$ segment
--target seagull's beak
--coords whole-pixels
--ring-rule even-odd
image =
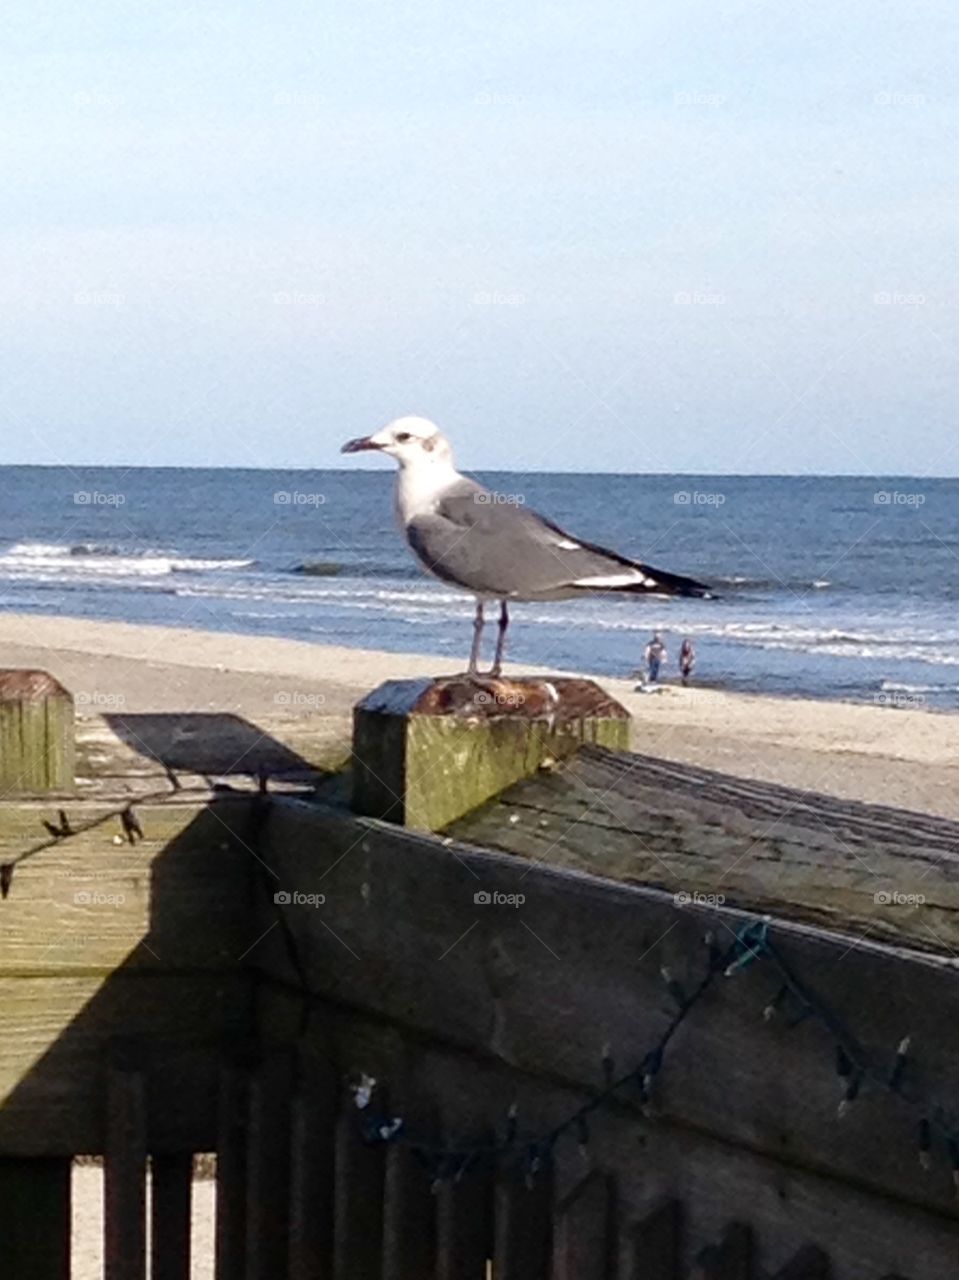
[[[359,437],[346,442],[341,448],[341,453],[352,453],[370,450],[378,450],[382,448],[382,445],[378,443],[371,437]]]

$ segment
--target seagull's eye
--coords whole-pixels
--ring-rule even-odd
[[[399,432],[395,438],[398,443],[407,443],[412,437],[411,433],[407,432]]]

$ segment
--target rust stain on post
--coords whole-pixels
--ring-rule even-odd
[[[439,830],[515,782],[590,742],[625,750],[629,744],[629,713],[592,681],[578,678],[475,678],[464,675],[433,680],[387,681],[362,700],[354,710],[354,811],[426,830]]]

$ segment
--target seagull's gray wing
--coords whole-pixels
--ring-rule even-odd
[[[443,493],[431,511],[414,516],[406,525],[407,540],[427,569],[441,579],[479,595],[516,600],[555,599],[574,596],[586,591],[621,590],[653,594],[706,595],[707,589],[693,580],[665,573],[573,537],[539,515],[463,477]]]

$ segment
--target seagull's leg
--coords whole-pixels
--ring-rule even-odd
[[[481,649],[481,641],[484,624],[483,599],[477,599],[476,610],[473,627],[473,638],[468,667],[468,674],[475,676],[478,672],[478,666]]]
[[[493,665],[490,672],[491,676],[500,676],[502,664],[505,647],[506,634],[509,623],[509,617],[506,599],[501,602],[497,642]]]

